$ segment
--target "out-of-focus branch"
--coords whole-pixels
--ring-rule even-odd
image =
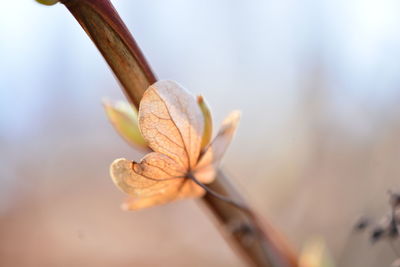
[[[138,108],[143,93],[157,78],[146,61],[141,51],[109,0],[61,0],[78,21],[103,55],[121,84],[128,99]],[[297,266],[297,258],[283,238],[269,225],[259,219],[253,211],[251,217],[239,209],[208,194],[202,199],[215,216],[222,226],[222,230],[232,246],[251,264],[257,266],[286,267]],[[220,171],[215,182],[209,185],[209,188],[243,203],[244,202],[237,190],[233,189],[228,178]]]
[[[65,4],[95,44],[113,71],[123,88],[129,100],[137,107],[143,94],[147,87],[156,82],[156,78],[154,74],[135,41],[123,22],[109,1],[97,0],[66,0],[61,2]]]

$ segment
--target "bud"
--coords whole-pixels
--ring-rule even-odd
[[[44,5],[50,6],[55,4],[59,2],[61,0],[36,0],[36,2],[37,2]]]
[[[201,147],[202,149],[209,144],[210,141],[212,136],[212,119],[210,110],[207,104],[202,96],[201,95],[197,97],[197,101],[200,108],[201,109],[204,121],[204,130],[203,134]]]
[[[103,100],[103,104],[107,115],[110,121],[118,133],[129,143],[134,146],[143,149],[147,149],[147,145],[145,141],[140,132],[138,124],[137,112],[135,108],[129,104],[121,101],[116,103],[112,103],[106,100]]]

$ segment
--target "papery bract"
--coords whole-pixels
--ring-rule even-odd
[[[138,163],[123,159],[117,159],[111,164],[110,172],[114,182],[121,190],[132,196],[124,205],[124,209],[139,209],[165,203],[184,198],[199,197],[205,194],[205,190],[189,178],[194,176],[200,183],[207,184],[214,180],[217,166],[233,136],[239,120],[240,112],[233,111],[223,123],[221,129],[213,141],[202,149],[202,143],[205,126],[204,112],[200,109],[195,97],[173,81],[160,81],[149,87],[144,94],[140,104],[138,116],[140,130],[148,145],[154,152],[148,154]]]

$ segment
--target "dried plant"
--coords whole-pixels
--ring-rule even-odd
[[[232,138],[237,126],[239,118],[239,112],[232,112],[225,120],[219,132],[213,141],[209,144],[210,134],[204,125],[211,123],[211,116],[204,116],[194,96],[189,93],[176,83],[171,81],[159,81],[147,89],[141,101],[138,115],[139,127],[145,141],[154,152],[149,153],[138,163],[125,159],[116,159],[111,166],[110,172],[114,182],[122,191],[133,197],[123,204],[124,209],[135,210],[186,198],[203,196],[209,190],[205,185],[214,181],[218,164]],[[229,203],[233,203],[232,199]]]
[[[399,237],[400,213],[400,194],[395,192],[389,191],[389,202],[390,210],[379,220],[375,222],[368,218],[361,218],[355,226],[356,231],[364,231],[368,233],[370,240],[373,244],[377,242],[388,242],[391,248],[399,259],[393,262],[392,266],[400,266],[400,254],[396,248],[394,244],[395,241],[398,241]]]

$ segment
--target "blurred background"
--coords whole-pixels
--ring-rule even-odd
[[[353,225],[363,214],[377,219],[387,212],[387,190],[398,190],[400,171],[400,2],[393,0],[300,0],[272,1],[114,0],[114,4],[131,30],[159,78],[176,80],[194,93],[204,95],[212,107],[216,127],[230,110],[241,109],[243,114],[239,130],[223,162],[223,167],[257,210],[283,232],[299,251],[308,241],[316,238],[324,243],[336,266],[389,266],[397,257],[386,242],[371,245],[367,236],[353,233]],[[0,266],[245,266],[222,238],[205,208],[197,200],[183,201],[138,212],[122,212],[118,206],[126,196],[114,187],[108,173],[109,164],[120,156],[138,160],[142,155],[127,145],[107,122],[101,103],[102,98],[123,99],[123,95],[109,68],[87,36],[62,4],[46,8],[31,0],[3,1],[0,13]]]

